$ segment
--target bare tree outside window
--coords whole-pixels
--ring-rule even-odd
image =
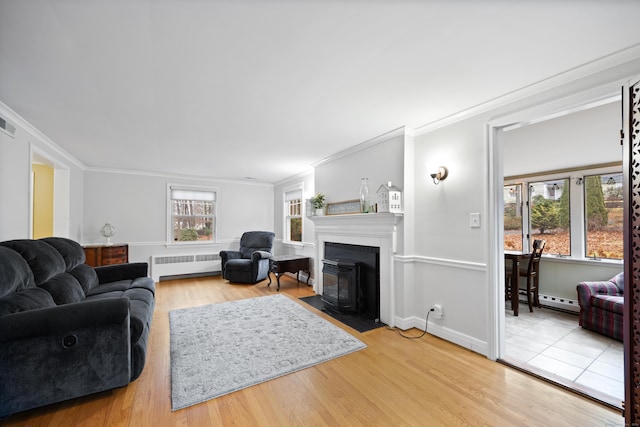
[[[215,241],[215,192],[210,191],[173,189],[171,191],[171,209],[172,241],[177,242]]]
[[[288,202],[288,217],[287,215],[288,235],[289,241],[300,242],[302,241],[302,228],[301,199],[295,199]]]

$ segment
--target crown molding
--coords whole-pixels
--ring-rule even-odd
[[[609,72],[614,76],[610,76],[608,94],[604,96],[610,99],[616,92],[615,84],[624,80],[624,77],[614,75],[620,73],[627,77],[638,73],[640,66],[640,43],[599,58],[515,90],[453,114],[415,128],[415,135],[418,136],[455,123],[499,108],[522,100],[563,86],[590,77],[596,77],[598,73]],[[603,80],[599,84],[603,86]]]
[[[321,165],[350,155],[387,141],[393,138],[403,135],[408,132],[408,128],[403,126],[387,132],[368,140],[345,149],[323,159],[311,164],[312,167],[315,168]]]
[[[87,167],[85,169],[86,172],[118,174],[124,174],[141,176],[188,180],[197,181],[207,181],[211,182],[240,184],[267,187],[272,187],[275,186],[271,183],[255,181],[239,180],[212,177],[210,176],[204,176],[180,174],[175,174],[156,172],[152,171],[132,170],[109,168]]]
[[[307,177],[312,176],[313,176],[314,172],[313,168],[310,168],[310,169],[292,176],[290,176],[279,181],[275,183],[274,182],[274,186],[282,186],[287,184],[293,181],[302,180]]]
[[[78,159],[66,151],[29,122],[0,100],[0,110],[18,129],[26,132],[39,141],[47,148],[52,151],[57,155],[70,162],[80,169],[85,170],[86,166]],[[39,152],[44,155],[47,153],[40,148]]]

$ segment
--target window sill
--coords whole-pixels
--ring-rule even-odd
[[[619,266],[623,266],[624,264],[623,260],[606,259],[580,258],[576,258],[568,256],[548,255],[543,255],[543,260],[548,260],[556,262],[568,263],[595,265]]]
[[[170,248],[182,248],[205,247],[217,247],[221,245],[217,242],[211,241],[203,242],[198,241],[194,242],[182,242],[178,243],[172,242],[165,243],[165,247]]]
[[[286,246],[298,248],[302,248],[302,247],[306,246],[304,242],[283,241],[282,241],[281,244],[284,246]]]

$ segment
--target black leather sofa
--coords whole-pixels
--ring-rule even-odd
[[[141,374],[145,363],[148,340],[155,302],[155,283],[147,275],[147,263],[132,263],[93,268],[85,264],[84,249],[75,241],[63,238],[46,238],[37,240],[15,240],[0,242],[0,417],[33,408],[127,385]]]

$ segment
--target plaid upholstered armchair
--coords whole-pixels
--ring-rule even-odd
[[[581,282],[577,285],[578,299],[580,310],[579,323],[582,327],[605,335],[620,341],[624,340],[623,339],[624,276],[622,272],[617,275],[608,281],[591,281]]]

